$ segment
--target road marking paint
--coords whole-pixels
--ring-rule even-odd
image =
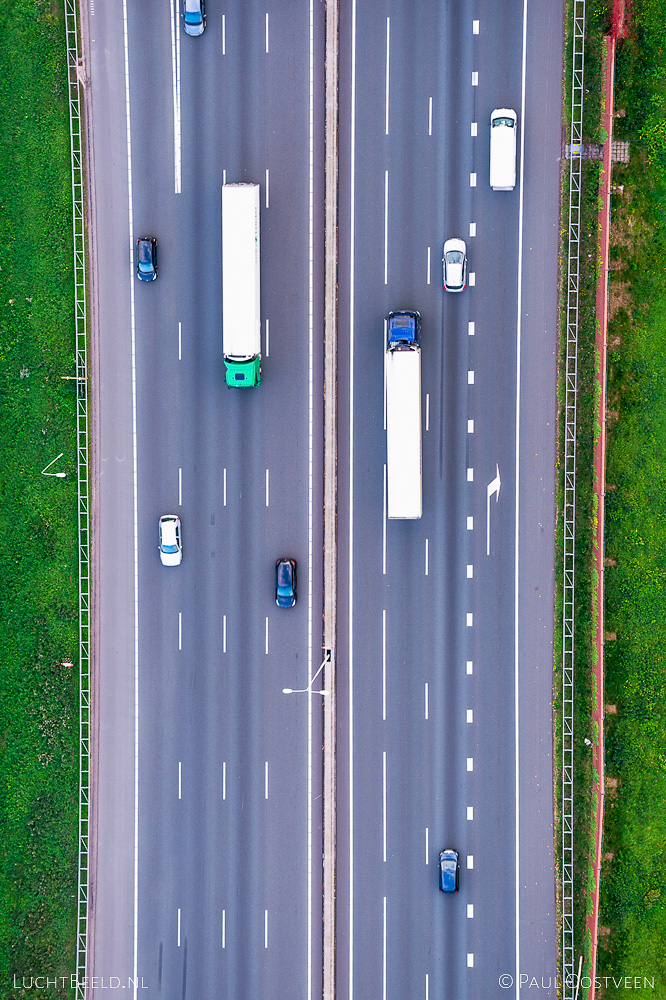
[[[174,127],[174,186],[175,194],[181,194],[182,149],[181,138],[180,55],[180,31],[178,5],[175,0],[171,2],[171,38],[172,60],[172,83]]]
[[[385,93],[385,134],[389,135],[389,82],[390,76],[389,72],[390,52],[390,17],[387,17],[386,22],[386,70]]]
[[[468,433],[474,433],[474,420],[470,418],[467,422],[467,429]]]
[[[466,623],[467,627],[472,627],[473,625],[473,613],[466,613]]]
[[[473,34],[478,35],[479,33],[479,20],[473,20]]]
[[[226,761],[224,761],[222,765],[222,793],[223,801],[226,800]]]
[[[472,86],[478,86],[479,78],[479,76],[478,71],[473,71],[472,74]]]
[[[265,345],[265,353],[266,357],[269,357],[269,321],[270,320],[266,319]]]
[[[224,169],[223,172],[223,185],[226,184],[226,169]]]
[[[265,52],[268,53],[269,51],[269,16],[268,11],[265,16]]]
[[[181,931],[181,911],[178,907],[177,914],[177,946],[180,947]]]
[[[182,650],[182,612],[179,612],[178,617],[178,646],[179,650]]]
[[[475,334],[475,322],[473,321],[469,321],[468,324],[468,335],[470,336],[474,336]]]
[[[429,1000],[429,977],[427,973],[425,976],[425,1000]]]
[[[470,222],[469,231],[469,235],[470,237],[474,237],[476,236],[476,232],[477,226],[476,222]]]
[[[384,369],[384,432],[387,428],[387,403],[386,380],[386,353],[387,331],[387,321],[385,317],[383,325],[383,337],[382,348],[384,360],[383,371]]]
[[[467,967],[471,969],[474,965],[474,954],[472,953],[467,953]]]
[[[227,653],[226,652],[227,626],[226,615],[223,615],[223,653]]]
[[[387,467],[384,463],[384,479],[383,502],[383,528],[382,551],[382,559],[383,575],[386,575],[387,557]]]
[[[473,722],[473,711],[472,709],[468,709],[467,711],[466,709],[466,720],[467,724],[472,724]]]
[[[388,215],[388,194],[389,174],[387,169],[385,175],[384,212],[384,226],[385,230],[384,237],[384,260],[385,268],[384,283],[388,284]]]
[[[429,689],[428,682],[425,682],[425,720],[428,720],[429,716]]]
[[[428,561],[429,557],[429,541],[427,537],[425,540],[425,576],[429,575],[429,565]]]
[[[178,492],[179,498],[178,502],[179,506],[182,506],[182,468],[179,467],[178,480]]]
[[[348,584],[348,724],[349,824],[348,828],[349,860],[348,868],[349,876],[349,927],[354,927],[355,906],[354,893],[354,691],[353,683],[354,675],[353,639],[354,610],[353,552],[354,530],[354,352],[355,337],[354,314],[355,263],[355,119],[356,97],[356,0],[352,0],[351,7],[352,35],[351,44],[350,169],[350,248],[349,273],[349,399],[349,486],[348,505],[349,515]],[[349,1000],[354,1000],[354,933],[348,936],[348,984]],[[312,964],[311,960],[308,964],[309,971]]]
[[[269,469],[266,469],[265,480],[265,504],[267,508],[269,505]]]
[[[179,361],[182,360],[182,322],[179,322],[178,327],[178,357]]]
[[[432,134],[432,120],[433,104],[433,100],[431,96],[429,99],[429,136],[433,135]]]
[[[265,183],[266,193],[265,206],[268,210],[269,206],[269,170],[270,169],[266,168],[265,175]]]
[[[470,468],[467,468],[467,481],[469,482],[473,482],[474,478],[474,471],[472,467],[468,467]]]
[[[384,896],[383,903],[383,1000],[386,1000],[387,994],[387,898]]]
[[[473,385],[475,381],[475,374],[473,370],[468,370],[467,377],[467,382],[469,385]]]
[[[469,283],[470,287],[474,287],[476,283],[476,277],[475,272],[470,272],[468,278],[469,276]]]
[[[222,909],[222,948],[225,949],[226,947],[226,910]]]
[[[473,530],[473,516],[468,516],[466,520],[467,526],[467,530]]]
[[[178,766],[178,797],[180,801],[182,798],[182,763],[183,762],[179,761]]]
[[[426,431],[430,430],[429,429],[429,420],[430,406],[429,393],[426,393],[426,416],[425,420],[426,426]]]
[[[429,285],[431,282],[431,248],[432,247],[428,246],[427,251],[427,284]]]
[[[382,714],[383,721],[386,721],[386,612],[385,608],[382,612]]]
[[[474,916],[474,908],[473,904],[467,904],[467,918],[471,920]]]
[[[470,175],[470,187],[476,187],[477,185],[477,176],[476,172],[471,172]]]
[[[466,671],[467,675],[471,675],[473,672],[473,662],[472,660],[468,660],[467,662],[466,660]]]
[[[265,763],[265,799],[267,800],[269,797],[269,765],[267,760]]]
[[[474,865],[474,860],[473,855],[467,855],[466,861],[466,865],[467,869],[473,869]]]
[[[466,813],[466,817],[468,821],[472,821],[473,819],[473,806],[467,806]]]
[[[468,579],[474,578],[473,577],[473,564],[467,564],[466,569],[466,575]]]
[[[223,506],[227,506],[227,471],[226,466],[223,470]]]
[[[478,133],[478,123],[476,122],[471,122],[471,137],[476,137]]]
[[[266,616],[265,623],[265,652],[267,656],[269,649],[269,621],[268,616]]]
[[[473,758],[468,756],[467,761],[467,771],[472,773],[473,769]]]
[[[386,751],[383,751],[383,859],[385,863],[387,859],[387,803],[386,758],[387,756]]]
[[[264,919],[264,947],[268,949],[268,911],[266,908]]]
[[[222,16],[222,54],[225,55],[226,53],[226,16],[224,13]]]
[[[425,829],[425,862],[427,866],[429,862],[429,831],[427,826]]]

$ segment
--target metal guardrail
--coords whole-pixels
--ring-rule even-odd
[[[65,11],[71,151],[75,307],[78,513],[79,561],[79,657],[80,769],[79,792],[79,841],[76,982],[76,1000],[84,1000],[87,962],[87,942],[89,887],[89,789],[90,767],[90,552],[88,438],[88,416],[85,239],[83,146],[83,121],[81,111],[81,88],[77,9],[77,0],[65,0]]]
[[[584,59],[585,0],[573,0],[573,42],[570,151],[569,216],[567,295],[567,339],[565,383],[564,509],[563,570],[563,655],[562,733],[562,1000],[573,1000],[575,990],[574,971],[574,874],[573,870],[574,746],[573,710],[574,704],[574,607],[576,484],[576,425],[579,295],[581,174],[583,146],[582,134]]]

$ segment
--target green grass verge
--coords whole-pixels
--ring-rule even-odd
[[[0,370],[2,405],[0,412],[0,526],[2,574],[0,593],[0,844],[0,997],[18,997],[34,993],[13,988],[13,977],[70,975],[75,969],[78,785],[78,609],[75,405],[73,384],[60,378],[74,373],[71,183],[64,18],[61,5],[11,0],[0,7],[0,300]],[[48,471],[67,471],[66,480],[40,475],[43,468],[62,451],[64,457]],[[50,987],[39,991],[42,998],[68,996],[64,989]]]
[[[629,36],[617,49],[616,108],[627,113],[616,120],[616,138],[632,140],[630,165],[615,165],[611,259],[611,301],[617,304],[609,329],[609,409],[617,416],[609,423],[606,510],[606,555],[611,562],[606,571],[606,628],[618,638],[606,644],[606,702],[618,708],[606,716],[606,767],[613,786],[607,789],[600,922],[603,928],[599,953],[599,976],[628,977],[654,978],[654,996],[666,996],[666,611],[666,241],[666,88],[664,67],[666,47],[666,0],[633,0]],[[609,983],[604,995],[620,996],[622,991]]]

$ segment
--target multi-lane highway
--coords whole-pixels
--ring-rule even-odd
[[[89,970],[102,997],[113,979],[146,997],[315,997],[321,993],[321,699],[303,691],[321,663],[324,10],[308,0],[263,5],[209,2],[204,36],[186,38],[173,0],[157,5],[126,0],[116,5],[89,4],[82,22],[86,55],[92,262],[95,538],[96,542],[95,813]],[[555,996],[556,953],[552,848],[551,716],[556,332],[562,11],[560,2],[408,4],[346,1],[340,7],[338,610],[337,980],[339,996],[476,998],[516,992],[520,973],[540,978],[540,995]],[[221,186],[223,180],[261,183],[262,385],[244,392],[225,388],[222,351]],[[384,318],[390,309],[416,308],[423,314],[423,518],[417,522],[385,521]],[[519,113],[518,183],[513,193],[494,193],[488,185],[489,112],[506,105]],[[445,295],[441,284],[441,246],[450,235],[467,240],[470,275],[463,295]],[[157,519],[163,512],[181,515],[184,558],[179,568],[163,568],[157,553]],[[299,597],[293,611],[274,606],[274,562],[284,555],[298,559]],[[150,284],[134,279],[133,241],[144,234],[158,238],[159,278]],[[438,892],[437,859],[443,846],[461,852],[460,893],[449,898]]]

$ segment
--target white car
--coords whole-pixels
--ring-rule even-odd
[[[159,551],[162,564],[166,566],[178,566],[182,560],[181,528],[180,519],[177,515],[163,515],[159,520]]]
[[[445,242],[443,248],[443,279],[444,289],[449,292],[461,292],[465,289],[467,264],[466,255],[466,245],[464,241],[453,237]]]

